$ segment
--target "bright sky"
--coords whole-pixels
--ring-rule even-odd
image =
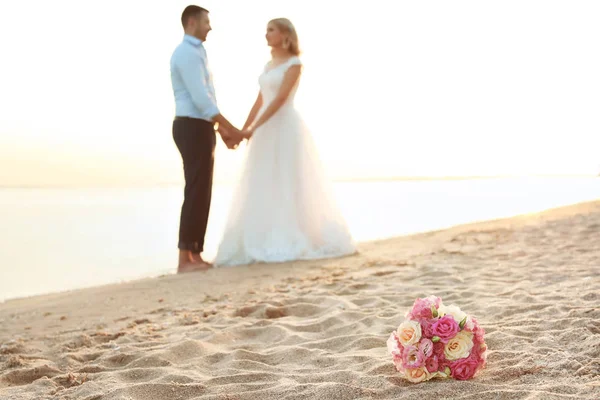
[[[209,0],[197,4],[210,9],[213,28],[206,44],[222,112],[241,127],[256,95],[258,74],[270,56],[264,38],[266,22],[273,17],[290,17],[299,32],[305,67],[297,103],[311,129],[329,173],[335,178],[380,178],[400,176],[443,176],[541,173],[590,174],[600,173],[600,53],[598,49],[600,5],[596,0],[564,1],[413,1],[385,0],[359,1]],[[182,181],[181,160],[172,140],[171,125],[174,109],[169,73],[169,57],[183,36],[179,15],[188,2],[177,0],[162,1],[14,0],[0,4],[0,185],[81,184],[150,184]],[[216,179],[223,181],[235,177],[245,150],[229,151],[220,143],[217,150]]]

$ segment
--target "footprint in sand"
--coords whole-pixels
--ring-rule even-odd
[[[65,373],[64,372],[54,367],[44,365],[40,367],[20,369],[8,372],[1,377],[0,380],[11,386],[27,385],[43,377],[51,378]]]
[[[27,351],[22,340],[17,340],[13,339],[1,345],[0,346],[0,354],[5,354],[3,355],[12,354],[16,354],[27,353]]]

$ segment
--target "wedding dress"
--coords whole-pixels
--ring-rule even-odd
[[[285,103],[268,121],[256,129],[248,144],[242,170],[233,197],[223,236],[218,248],[214,263],[216,267],[232,266],[260,262],[279,262],[336,257],[356,253],[355,244],[331,191],[329,182],[325,175],[311,134],[294,106],[294,99],[297,89],[297,83]],[[287,61],[270,69],[268,65],[258,79],[264,103],[257,118],[277,95],[286,71],[290,66],[302,64],[298,57],[292,57]]]

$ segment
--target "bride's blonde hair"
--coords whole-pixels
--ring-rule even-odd
[[[292,54],[298,56],[300,53],[298,37],[296,30],[294,26],[290,20],[286,18],[277,18],[268,22],[273,24],[281,31],[288,34],[285,38],[283,43],[283,47]]]

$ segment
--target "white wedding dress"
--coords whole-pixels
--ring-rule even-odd
[[[233,195],[230,209],[223,236],[214,261],[216,267],[232,266],[262,262],[268,263],[336,257],[356,253],[355,244],[331,191],[330,185],[323,171],[312,136],[294,106],[294,99],[297,89],[296,85],[286,102],[270,119],[256,130],[249,142],[242,171]],[[263,100],[263,106],[259,113],[257,119],[276,96],[281,85],[286,71],[290,66],[302,63],[298,57],[293,57],[286,62],[271,68],[267,66],[258,79]]]

